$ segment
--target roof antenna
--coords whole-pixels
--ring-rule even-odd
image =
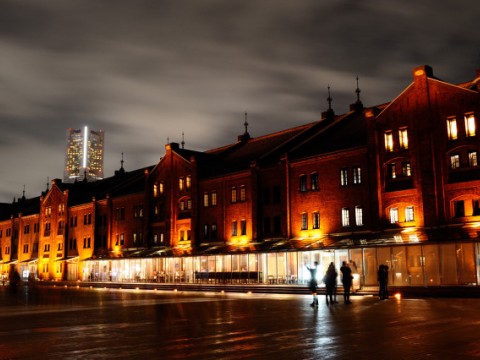
[[[183,150],[185,145],[184,137],[184,133],[182,130],[182,141],[181,144]]]
[[[360,91],[359,86],[359,78],[358,76],[356,77],[357,87],[355,91],[357,95],[357,103],[361,103],[360,96],[361,89]]]
[[[248,125],[249,125],[247,120],[248,116],[248,114],[249,113],[245,112],[245,120],[244,124],[245,130],[245,134],[248,134]]]
[[[23,190],[22,199],[25,200],[25,183],[23,186]]]
[[[123,168],[124,161],[123,157],[124,153],[122,151],[121,156],[121,171]]]
[[[47,177],[46,189],[47,193],[49,190],[49,186],[50,182],[49,177]]]
[[[332,101],[330,90],[330,85],[328,85],[328,96],[327,100],[329,105],[328,110],[331,111],[332,109],[331,105]]]

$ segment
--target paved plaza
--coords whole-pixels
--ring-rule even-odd
[[[443,299],[437,298],[380,300],[372,296],[353,296],[351,306],[341,303],[326,307],[323,296],[318,308],[310,308],[311,296],[234,293],[211,293],[168,291],[104,289],[84,289],[53,287],[21,287],[14,293],[0,286],[0,359],[297,359],[475,359],[480,357],[480,316],[478,311],[479,299]]]

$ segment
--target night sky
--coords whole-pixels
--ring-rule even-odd
[[[448,82],[458,83],[471,80],[480,66],[479,25],[480,2],[473,0],[445,0],[409,1],[365,0],[361,1],[331,0],[292,1],[272,0],[189,0],[173,1],[151,0],[112,1],[92,0],[0,0],[0,202],[9,202],[21,196],[24,184],[27,198],[38,196],[46,187],[47,179],[62,178],[67,128],[87,127],[105,130],[105,176],[111,176],[119,166],[123,151],[126,171],[156,164],[163,154],[166,142],[181,142],[184,131],[186,148],[202,151],[232,143],[244,130],[244,113],[248,111],[249,133],[254,137],[318,120],[327,108],[327,87],[331,85],[332,107],[338,115],[347,112],[349,104],[354,103],[357,74],[364,106],[372,106],[392,100],[412,81],[412,68],[425,63],[433,67],[434,75]]]

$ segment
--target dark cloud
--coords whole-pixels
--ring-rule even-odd
[[[0,1],[0,162],[1,166],[0,201],[9,201],[20,194],[25,182],[28,196],[36,196],[44,188],[47,177],[62,177],[66,129],[85,126],[106,131],[106,174],[110,175],[119,167],[122,151],[128,170],[155,164],[163,154],[166,140],[181,142],[183,131],[188,148],[203,150],[231,143],[243,132],[244,112],[248,111],[249,131],[253,137],[316,120],[327,107],[327,85],[331,86],[334,110],[343,114],[355,100],[356,76],[360,77],[361,97],[366,106],[382,103],[394,97],[410,83],[412,67],[423,64],[432,65],[436,76],[452,82],[461,82],[471,79],[480,62],[477,34],[477,16],[480,6],[469,0],[440,2],[431,0],[406,4],[395,1],[370,0],[355,2],[345,0],[309,1],[266,0],[221,1],[101,0],[44,0]]]

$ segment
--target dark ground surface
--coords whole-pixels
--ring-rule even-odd
[[[14,294],[6,287],[0,286],[0,359],[297,359],[476,359],[480,357],[480,300],[473,298],[450,298],[392,299],[381,301],[372,296],[353,296],[351,305],[341,303],[327,307],[322,296],[318,309],[310,308],[311,295],[286,294],[230,293],[103,289],[83,289],[56,287],[20,287]]]

